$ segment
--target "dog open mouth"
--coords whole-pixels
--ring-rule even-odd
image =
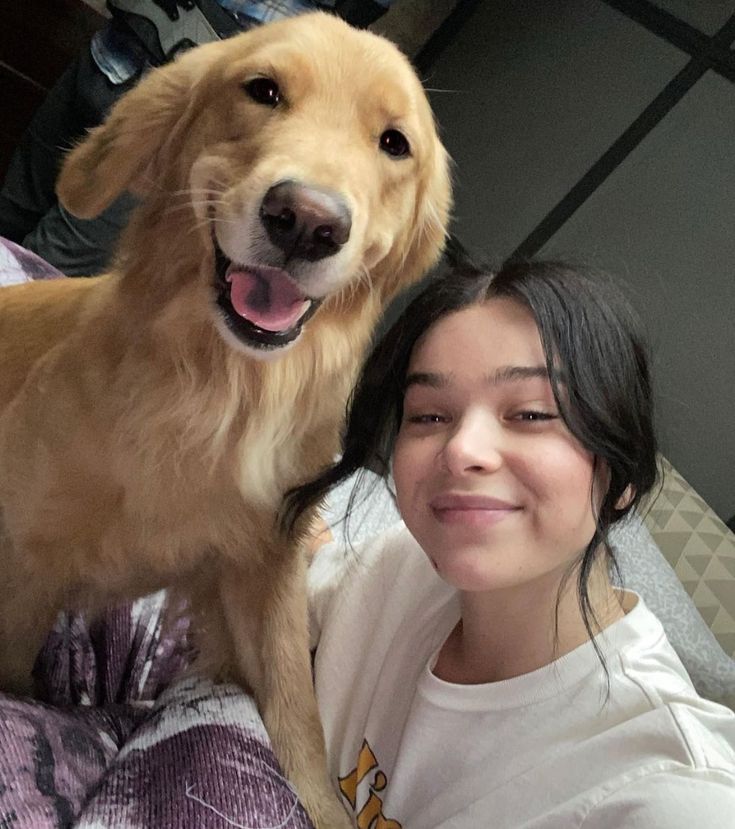
[[[221,310],[228,328],[242,341],[249,346],[262,349],[277,349],[292,343],[300,335],[303,325],[315,313],[321,301],[307,297],[288,273],[279,268],[263,265],[242,265],[231,262],[216,244],[216,274],[217,304]]]

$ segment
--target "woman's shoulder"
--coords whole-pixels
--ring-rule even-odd
[[[625,688],[637,690],[638,696],[652,708],[675,706],[672,710],[686,711],[688,717],[706,717],[716,712],[717,716],[735,724],[735,714],[724,706],[701,697],[697,692],[688,673],[677,652],[669,640],[658,618],[650,611],[641,597],[635,594],[627,593],[635,604],[625,617],[603,632],[597,640],[612,670],[611,677],[615,685],[615,692],[625,696]]]
[[[402,522],[398,522],[379,533],[353,545],[345,538],[334,540],[319,550],[309,569],[309,585],[312,590],[324,583],[342,582],[347,578],[352,582],[358,583],[382,578],[386,576],[395,577],[403,571],[421,572],[428,568],[428,563],[418,544]]]
[[[669,640],[661,623],[637,594],[627,593],[628,600],[632,599],[635,605],[625,617],[605,631],[598,640],[604,654],[611,655],[616,679],[632,688],[636,688],[649,700],[652,707],[678,703],[689,706],[695,711],[714,709],[718,711],[724,711],[735,723],[735,714],[728,709],[699,695],[685,666],[677,651]]]
[[[607,829],[617,825],[632,829],[682,829],[694,826],[735,828],[735,715],[729,708],[699,696],[657,619],[640,600],[608,638],[611,647],[606,653],[609,683],[607,701],[593,718],[589,708],[585,716],[600,755],[605,758],[600,779],[588,791],[582,829]],[[586,768],[594,767],[594,758],[588,757]]]
[[[356,615],[366,624],[373,613],[383,618],[410,618],[422,606],[434,607],[443,603],[453,591],[436,574],[419,545],[403,524],[399,523],[354,546],[333,542],[318,551],[309,569],[308,586],[312,630],[317,637],[327,622],[343,624]]]
[[[705,829],[724,829],[735,826],[735,771],[731,768],[703,768],[684,767],[675,769],[644,768],[602,791],[580,824],[578,829],[606,829],[623,826],[627,829],[690,829],[695,826]]]
[[[706,777],[713,770],[735,776],[735,713],[723,705],[700,696],[695,689],[685,669],[657,619],[638,597],[638,602],[617,632],[620,647],[610,661],[610,678],[609,701],[611,708],[610,720],[620,723],[619,733],[632,745],[635,738],[646,749],[639,767],[656,770],[658,762],[661,769],[676,770],[677,775],[690,773],[696,777]]]

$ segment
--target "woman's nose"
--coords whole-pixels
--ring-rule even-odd
[[[502,464],[502,431],[498,424],[480,416],[474,415],[464,417],[449,436],[443,448],[444,462],[451,473],[457,475],[473,472],[493,472]]]

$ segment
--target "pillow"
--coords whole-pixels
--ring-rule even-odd
[[[653,502],[643,515],[643,519],[654,540],[725,652],[735,659],[735,535],[681,475],[665,458],[661,458],[662,472],[662,485]]]
[[[624,586],[640,594],[649,608],[660,620],[671,643],[688,672],[696,689],[702,696],[735,707],[735,661],[724,652],[643,523],[636,514],[612,530],[610,540],[620,568]],[[324,513],[336,541],[344,545],[356,544],[377,534],[401,520],[390,493],[384,482],[372,472],[364,471],[344,482],[330,493]],[[357,480],[361,480],[348,519],[344,518]]]
[[[697,691],[703,696],[735,707],[735,661],[723,650],[639,516],[634,515],[612,531],[610,540],[620,567],[624,585],[642,596],[646,604],[661,622],[668,638],[688,672]]]

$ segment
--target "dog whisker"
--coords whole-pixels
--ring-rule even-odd
[[[218,216],[214,216],[212,217],[207,217],[207,222],[211,224],[225,224],[236,225],[241,223],[241,219],[233,217],[229,218]]]
[[[180,204],[173,205],[165,209],[165,213],[168,215],[185,210],[195,208],[198,204],[190,201],[187,201]],[[199,203],[199,205],[204,205],[208,203],[203,201],[203,203]]]
[[[203,219],[196,222],[191,226],[189,228],[186,235],[190,235],[198,232],[204,228],[208,227],[209,223],[209,219]]]
[[[213,224],[230,225],[235,225],[239,224],[239,220],[235,219],[215,218],[206,217],[199,220],[190,227],[188,234],[195,233],[204,228],[209,227]]]
[[[205,188],[191,189],[177,191],[168,194],[172,201],[177,201],[197,199],[221,203],[225,203],[226,199],[217,191]]]
[[[205,188],[186,188],[178,190],[168,191],[169,195],[173,197],[183,196],[197,194],[201,194],[214,195],[220,193],[220,191],[210,187]]]
[[[217,200],[206,199],[202,200],[188,200],[178,204],[173,205],[167,208],[165,212],[168,214],[192,208],[201,207],[207,207],[220,204],[227,204],[222,200]]]

